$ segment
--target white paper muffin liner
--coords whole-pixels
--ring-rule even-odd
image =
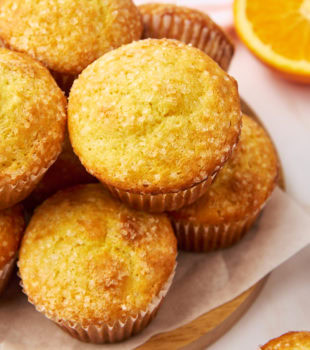
[[[0,295],[1,295],[8,283],[14,269],[15,265],[16,257],[14,257],[1,269],[0,270]]]
[[[164,193],[156,194],[133,193],[128,191],[122,190],[110,185],[106,185],[106,186],[113,196],[124,202],[134,209],[144,211],[155,213],[159,213],[167,211],[172,211],[177,210],[185,206],[193,203],[206,193],[208,187],[213,181],[217,173],[217,172],[203,181],[187,189],[175,192]]]
[[[212,174],[208,176],[203,180],[186,189],[173,192],[155,194],[149,193],[136,193],[120,189],[114,186],[102,183],[110,192],[113,196],[136,210],[145,211],[153,213],[159,213],[179,210],[183,207],[192,204],[205,194],[209,186],[215,179],[218,173],[230,157],[239,142],[239,138],[232,146],[230,152],[227,152],[220,165],[217,165]]]
[[[41,168],[40,165],[37,165],[37,170],[30,174],[28,174],[17,179],[14,179],[10,182],[0,185],[0,210],[8,208],[25,199],[29,195],[39,182],[43,176],[49,168],[56,160],[58,156],[60,151],[59,151],[55,157],[49,162],[47,166]]]
[[[189,222],[174,220],[176,219],[170,217],[177,239],[179,249],[186,251],[197,252],[208,252],[229,247],[235,244],[242,239],[254,223],[259,214],[257,210],[254,214],[241,220],[235,221],[228,223],[218,225],[196,224]]]
[[[228,68],[234,53],[234,46],[231,41],[223,31],[210,19],[206,17],[204,21],[195,20],[189,16],[185,19],[180,16],[177,12],[173,13],[169,12],[161,14],[149,13],[142,13],[143,22],[144,26],[143,39],[150,38],[166,38],[179,40],[198,48],[203,51],[219,64],[226,72]],[[182,15],[186,16],[186,12]]]
[[[92,325],[85,327],[78,323],[73,323],[66,320],[56,318],[43,307],[36,306],[28,297],[28,301],[34,305],[37,311],[41,312],[48,318],[54,322],[73,337],[81,341],[97,344],[120,342],[142,331],[152,320],[156,315],[159,308],[171,285],[174,277],[177,264],[176,263],[171,274],[158,295],[154,297],[152,301],[146,309],[146,310],[141,311],[133,317],[130,317],[124,321],[117,321],[111,325],[107,324],[97,325]],[[22,281],[20,282],[23,292],[27,295],[24,289]]]

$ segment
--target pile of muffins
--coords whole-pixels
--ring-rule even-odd
[[[131,0],[78,1],[74,0],[2,0],[0,6],[0,136],[0,290],[4,289],[17,259],[23,290],[35,307],[73,336],[83,341],[98,343],[121,341],[143,330],[154,317],[172,282],[176,264],[177,248],[193,252],[205,252],[228,247],[240,240],[254,222],[276,185],[278,173],[278,158],[272,142],[262,126],[248,116],[242,114],[236,81],[225,72],[234,53],[232,41],[208,16],[197,11],[172,5],[154,4],[136,7]],[[32,215],[26,226],[23,208]]]

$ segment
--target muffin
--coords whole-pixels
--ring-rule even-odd
[[[31,0],[27,1],[21,0],[3,0],[0,4],[0,38],[12,49],[29,54],[43,63],[58,76],[63,73],[67,82],[68,75],[74,77],[92,62],[105,53],[131,41],[140,39],[142,31],[141,15],[131,0],[104,0],[100,1],[88,0]]]
[[[1,98],[0,111],[1,115],[0,122],[0,209],[4,209],[12,206],[26,197],[40,180],[45,172],[56,159],[61,150],[64,137],[66,118],[66,99],[47,69],[27,55],[14,52],[4,48],[0,48],[0,82]]]
[[[278,175],[278,162],[277,155],[272,142],[262,127],[250,117],[243,115],[243,124],[240,141],[231,158],[219,173],[215,181],[208,189],[206,194],[193,205],[185,207],[178,211],[169,213],[177,236],[179,247],[184,250],[202,252],[228,247],[239,241],[252,225],[275,187]]]
[[[306,350],[310,349],[310,332],[303,331],[305,332],[289,332],[281,336],[270,341],[266,344],[265,345],[260,347],[261,350],[279,350],[283,349],[288,350]]]
[[[25,201],[26,208],[31,210],[55,193],[60,190],[77,185],[97,182],[97,179],[88,173],[82,165],[78,158],[74,153],[68,137],[68,135],[66,135],[62,152],[61,153],[55,162],[48,170],[45,174],[42,179]]]
[[[231,40],[225,32],[204,13],[197,10],[192,9],[169,4],[144,4],[139,7],[142,16],[144,27],[143,38],[165,38],[176,39],[199,48],[207,54],[221,66],[225,70],[227,70],[234,53],[234,46]]]
[[[120,341],[141,331],[153,318],[171,283],[176,261],[176,241],[169,219],[163,214],[153,215],[132,210],[110,196],[99,183],[77,186],[57,193],[37,208],[29,224],[22,242],[19,259],[19,268],[25,293],[38,310],[54,321],[73,336],[83,341],[98,343]]]
[[[104,183],[115,196],[137,209],[155,212],[174,210],[191,203],[204,194],[218,171],[229,157],[238,140],[241,127],[241,114],[237,83],[210,58],[200,50],[175,40],[161,39],[148,39],[129,44],[106,54],[85,69],[75,82],[70,93],[68,109],[68,129],[74,151],[88,171]]]
[[[21,205],[16,205],[15,207],[3,210],[0,211],[0,295],[5,288],[15,266],[15,262],[17,253],[22,235],[24,227],[24,222],[23,209]]]

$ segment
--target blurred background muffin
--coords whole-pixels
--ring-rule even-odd
[[[164,214],[155,215],[134,211],[115,199],[99,184],[77,186],[57,193],[37,208],[27,228],[20,250],[19,267],[24,289],[30,301],[42,312],[78,339],[98,343],[120,341],[142,330],[154,317],[159,306],[171,283],[176,261],[176,240],[169,220]]]
[[[138,10],[131,0],[34,0],[3,0],[0,4],[0,37],[9,48],[29,54],[43,63],[52,71],[54,71],[58,82],[62,81],[61,74],[65,75],[63,81],[67,86],[68,80],[77,75],[92,62],[105,53],[131,41],[140,39],[142,28],[141,17]]]
[[[221,27],[220,27],[206,14],[197,10],[170,4],[153,3],[149,4],[144,4],[138,7],[142,15],[144,28],[142,38],[155,38],[159,39],[164,38],[175,39],[194,46],[202,50],[221,66],[224,70],[228,70],[228,68],[234,53],[234,46],[232,41]]]
[[[23,231],[25,226],[23,209],[21,205],[17,205],[12,208],[6,209],[0,211],[0,295],[5,288],[13,270],[14,270],[16,257]]]
[[[208,189],[205,195],[195,203],[180,210],[169,214],[174,226],[180,249],[192,251],[209,251],[230,246],[240,240],[254,222],[276,185],[278,174],[278,158],[272,142],[267,134],[261,126],[247,115],[243,115],[243,124],[240,141],[232,156],[219,173],[215,181]]]
[[[0,48],[0,88],[1,92],[0,117],[0,209],[10,207],[22,200],[31,192],[47,170],[56,159],[61,150],[65,132],[66,114],[66,99],[47,69],[27,55]]]
[[[241,115],[237,83],[209,57],[200,50],[175,40],[161,39],[148,39],[126,45],[108,53],[86,68],[75,82],[70,94],[68,109],[68,125],[70,138],[75,152],[88,171],[109,187],[111,192],[130,205],[138,209],[159,212],[167,210],[175,210],[194,201],[202,195],[218,171],[229,157],[238,140],[241,127]]]

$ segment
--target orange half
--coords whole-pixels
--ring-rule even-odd
[[[300,82],[310,83],[310,0],[235,0],[234,5],[234,13],[236,29],[241,39],[254,54],[265,63],[280,72],[288,79]]]

